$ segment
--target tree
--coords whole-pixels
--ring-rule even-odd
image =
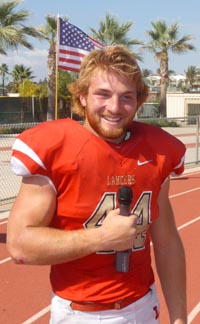
[[[47,116],[47,120],[53,120],[55,117],[55,98],[56,76],[56,47],[57,25],[57,17],[50,15],[45,16],[46,22],[45,26],[41,27],[40,30],[45,36],[49,43],[48,60],[48,76],[47,80],[48,88],[48,105]]]
[[[153,73],[152,72],[150,69],[142,69],[142,74],[143,78],[146,78]]]
[[[189,85],[190,88],[192,88],[195,82],[200,80],[199,79],[200,69],[195,66],[188,66],[187,70],[185,71],[183,72],[185,72],[186,80]]]
[[[34,83],[30,80],[26,79],[25,81],[19,84],[19,93],[20,97],[30,97],[35,96],[36,92],[37,94],[38,85]]]
[[[68,73],[68,72],[63,70],[59,70],[58,85],[58,96],[61,103],[62,111],[62,115],[65,117],[69,117],[71,116],[70,101],[70,93],[66,86],[66,84],[70,83],[76,80],[78,76],[78,74],[76,73]]]
[[[7,64],[3,63],[0,67],[0,74],[2,77],[2,94],[4,97],[5,93],[5,80],[6,74],[9,74],[9,69]]]
[[[107,13],[106,16],[105,21],[100,21],[99,25],[99,29],[97,32],[95,29],[91,28],[90,29],[92,33],[92,37],[96,39],[102,43],[106,45],[114,45],[119,44],[127,46],[129,48],[136,45],[140,45],[144,44],[140,41],[134,39],[130,40],[127,35],[127,34],[130,30],[133,24],[132,22],[128,22],[121,24],[118,21],[115,17]],[[135,57],[140,60],[142,60],[140,55],[135,53],[134,52]]]
[[[147,49],[154,53],[155,57],[160,63],[161,88],[160,116],[165,118],[166,114],[166,97],[168,78],[168,74],[169,52],[171,49],[172,53],[179,54],[184,53],[190,50],[194,50],[196,48],[191,44],[187,42],[191,40],[195,37],[189,35],[185,35],[180,38],[178,38],[179,31],[179,27],[178,23],[174,23],[168,26],[164,19],[156,22],[151,22],[153,29],[146,32],[151,39],[149,43],[143,47]]]
[[[1,25],[0,32],[0,54],[6,55],[8,50],[13,50],[17,49],[21,46],[25,47],[31,50],[34,48],[28,40],[28,36],[40,39],[44,39],[44,37],[35,27],[25,25],[25,21],[29,18],[30,14],[27,10],[20,10],[16,11],[17,5],[22,2],[19,0],[14,0],[12,1],[1,1],[0,6],[0,27]]]
[[[50,44],[48,56],[48,80],[47,78],[48,86],[48,106],[47,119],[51,120],[55,118],[55,97],[56,75],[56,47],[57,25],[57,17],[50,15],[46,16],[46,22],[45,26],[39,28],[39,30],[46,38]],[[106,26],[105,28],[109,28],[109,32],[104,30],[104,34],[102,34],[105,39],[104,43],[109,42],[107,43],[114,44],[124,44],[130,47],[132,45],[141,44],[141,42],[133,40],[129,40],[126,38],[126,34],[129,30],[133,23],[127,23],[120,26],[118,22],[114,18],[107,15],[106,18]],[[102,29],[104,29],[104,23],[102,22],[99,24],[102,24],[98,32],[93,29],[91,29],[94,38],[102,42],[101,35]],[[63,17],[64,22],[68,20],[67,17]],[[71,73],[65,72],[65,73],[69,74],[68,78],[70,79]],[[140,55],[135,54],[136,58],[140,58]],[[59,77],[62,75],[59,72]],[[113,31],[113,36],[111,35]],[[57,82],[59,83],[59,78]]]
[[[26,80],[30,80],[34,78],[35,78],[31,69],[31,67],[26,67],[22,64],[20,65],[16,64],[14,67],[12,72],[11,73],[11,74],[13,78],[13,82],[15,85],[15,89],[16,93],[19,89],[18,90],[19,85],[25,81]]]

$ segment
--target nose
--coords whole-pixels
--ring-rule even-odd
[[[107,109],[108,110],[112,113],[118,113],[120,110],[120,97],[116,95],[113,95],[110,99],[108,104]]]

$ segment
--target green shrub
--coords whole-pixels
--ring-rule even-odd
[[[11,126],[12,125],[6,126],[1,126],[0,124],[0,134],[18,134],[25,130],[33,127],[35,125],[31,124],[30,125],[18,126],[13,126],[15,125]]]
[[[162,127],[179,127],[178,123],[175,121],[171,121],[163,119],[159,120],[159,119],[152,120],[154,119],[148,119],[150,120],[144,119],[146,120],[142,120],[146,123],[157,126]]]

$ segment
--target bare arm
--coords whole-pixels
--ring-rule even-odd
[[[168,308],[171,324],[187,324],[186,301],[186,273],[184,249],[177,230],[171,205],[168,197],[169,189],[169,180],[161,190],[158,201],[159,207],[159,217],[151,226],[151,235],[153,243],[156,262],[157,269],[161,284]]]
[[[136,216],[124,217],[119,215],[119,210],[117,209],[110,212],[101,226],[97,228],[83,229],[71,231],[67,231],[48,227],[55,213],[57,200],[56,194],[45,178],[34,176],[32,177],[24,178],[21,187],[20,191],[11,211],[9,216],[7,236],[7,244],[10,255],[16,263],[35,264],[55,264],[62,263],[78,259],[100,250],[114,250],[119,251],[131,248],[133,245],[136,231],[135,226]]]

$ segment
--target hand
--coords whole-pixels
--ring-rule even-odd
[[[108,250],[121,251],[125,250],[130,249],[133,247],[137,231],[136,230],[136,224],[138,217],[134,215],[126,216],[128,217],[120,215],[120,211],[119,209],[115,209],[115,210],[110,211],[104,220],[101,227],[100,227],[102,238],[102,250]]]

